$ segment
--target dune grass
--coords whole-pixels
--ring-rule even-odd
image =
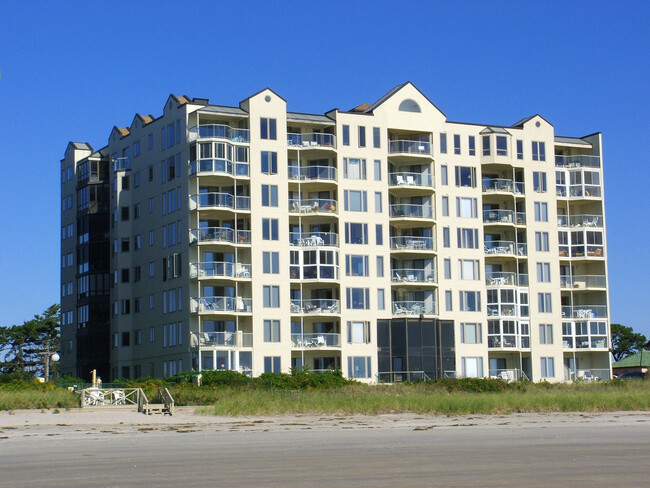
[[[80,401],[79,396],[73,392],[63,388],[51,388],[47,389],[39,388],[32,388],[28,389],[0,389],[0,410],[33,409],[68,408],[80,407]]]

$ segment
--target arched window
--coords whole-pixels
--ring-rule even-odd
[[[399,106],[399,111],[411,112],[420,113],[421,111],[420,106],[414,100],[410,99],[405,99],[407,100],[402,101]]]

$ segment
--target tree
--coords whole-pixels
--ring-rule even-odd
[[[614,360],[617,361],[635,353],[638,352],[647,345],[648,340],[643,334],[634,332],[632,328],[619,324],[612,323],[611,326],[611,340],[612,344],[611,351]]]

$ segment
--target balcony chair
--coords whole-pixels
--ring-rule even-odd
[[[411,175],[410,175],[406,177],[406,184],[409,185],[416,185],[414,177]]]
[[[396,177],[396,181],[397,185],[405,185],[406,183],[406,181],[402,175],[397,175]]]
[[[324,336],[321,335],[316,337],[314,345],[317,347],[323,347],[327,345],[326,341]]]
[[[236,273],[237,277],[242,278],[250,278],[250,271],[246,268],[240,264],[237,264],[236,271]]]

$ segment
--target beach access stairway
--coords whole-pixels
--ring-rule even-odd
[[[167,388],[159,388],[155,396],[154,403],[150,402],[142,388],[110,388],[90,387],[79,390],[82,407],[123,407],[131,405],[137,406],[139,412],[149,415],[154,414],[173,415],[174,411],[174,399]]]

